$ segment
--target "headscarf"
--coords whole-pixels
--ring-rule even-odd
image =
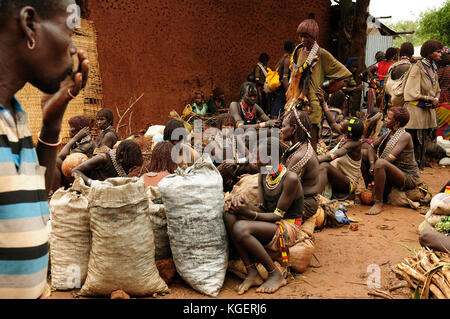
[[[316,40],[318,39],[319,33],[319,27],[317,23],[314,19],[306,19],[300,23],[297,29],[297,33],[305,33],[309,35]]]
[[[385,55],[386,54],[382,51],[378,51],[375,56],[376,61],[380,61],[380,60],[384,59]]]

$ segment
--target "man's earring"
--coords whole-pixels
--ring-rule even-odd
[[[34,50],[36,43],[35,39],[32,38],[27,41],[27,46],[29,50]]]

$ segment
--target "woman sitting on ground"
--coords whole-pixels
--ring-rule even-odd
[[[193,112],[196,114],[201,116],[201,117],[205,116],[208,110],[208,106],[205,102],[205,96],[203,92],[201,91],[196,91],[194,94],[194,102],[191,104]]]
[[[164,141],[170,142],[177,149],[173,150],[177,156],[173,160],[175,164],[184,169],[191,165],[199,158],[200,158],[200,154],[187,142],[189,134],[184,125],[181,121],[175,119],[171,119],[166,125],[164,129],[163,135]]]
[[[281,162],[290,170],[296,173],[301,182],[304,194],[304,206],[303,215],[304,221],[315,214],[317,211],[319,203],[317,195],[322,193],[324,188],[324,184],[320,177],[321,168],[319,162],[310,142],[311,137],[310,133],[312,125],[308,113],[294,109],[284,116],[280,133],[280,137],[282,141],[290,145],[286,152],[281,156]]]
[[[260,174],[259,178],[258,203],[257,207],[248,203],[240,197],[226,203],[226,211],[224,215],[224,221],[229,235],[247,270],[248,276],[238,288],[238,294],[244,294],[250,287],[259,286],[256,291],[263,293],[274,293],[287,283],[280,270],[274,263],[266,248],[277,252],[281,251],[283,259],[283,265],[288,261],[286,247],[294,245],[297,241],[298,231],[302,222],[303,196],[302,186],[294,172],[290,171],[282,164],[278,165],[279,159],[272,156],[268,164],[275,166],[272,170],[269,166],[269,174]],[[280,155],[285,149],[277,138],[269,138],[265,143],[260,145],[265,154],[277,147]],[[268,279],[264,283],[255,266],[259,261],[269,273]],[[258,165],[261,169],[264,165],[258,156]],[[256,263],[250,258],[256,258]]]
[[[100,153],[92,158],[80,164],[80,165],[73,169],[72,173],[72,177],[81,176],[86,185],[90,186],[93,180],[103,181],[109,178],[120,177],[127,177],[129,172],[135,167],[143,165],[143,159],[141,150],[138,144],[131,140],[124,140],[119,145],[117,149],[113,149],[106,153]]]
[[[230,105],[230,114],[234,117],[236,124],[236,128],[246,129],[251,128],[258,129],[275,127],[280,122],[275,120],[270,120],[268,116],[264,112],[260,106],[256,103],[258,99],[258,92],[254,83],[250,82],[246,82],[242,84],[240,92],[240,102],[232,102]]]
[[[329,111],[323,96],[324,92],[320,89],[317,93],[318,98],[322,106],[323,111],[327,120],[332,128],[344,136],[336,146],[328,155],[321,155],[318,159],[322,168],[323,181],[327,181],[331,187],[332,195],[328,194],[329,190],[325,189],[326,197],[330,197],[346,198],[352,194],[357,187],[360,174],[361,164],[361,151],[362,145],[361,138],[364,131],[364,124],[360,119],[354,118],[342,121],[340,124],[336,124],[332,116]]]
[[[172,155],[173,144],[167,141],[163,141],[156,144],[153,150],[149,168],[148,167],[149,172],[143,175],[145,183],[145,187],[153,186],[157,186],[160,180],[174,172],[176,168],[176,164],[173,162],[171,157]]]
[[[245,141],[234,133],[235,121],[232,115],[228,113],[218,115],[216,126],[218,130],[218,134],[212,142],[210,142],[203,152],[210,153],[217,168],[222,175],[224,188],[224,192],[228,192],[232,190],[233,186],[238,182],[240,177],[245,174],[254,174],[258,173],[258,167],[249,163],[249,152],[245,145]]]
[[[91,158],[95,148],[95,144],[92,140],[90,133],[92,126],[92,120],[85,116],[74,116],[69,119],[69,136],[71,139],[63,148],[59,153],[56,159],[56,169],[54,175],[54,181],[52,189],[56,190],[62,186],[68,187],[72,181],[71,178],[67,178],[63,175],[61,170],[62,164],[68,155],[75,153],[82,153]]]
[[[99,110],[96,117],[97,125],[101,131],[97,138],[96,143],[96,148],[102,150],[102,147],[106,146],[107,148],[112,149],[115,145],[120,139],[118,135],[112,125],[114,120],[113,112],[109,109],[104,108]]]
[[[366,156],[364,156],[364,162],[370,164],[369,172],[363,170],[364,174],[369,174],[374,176],[376,202],[366,214],[372,215],[379,214],[383,209],[383,197],[386,184],[396,187],[403,191],[414,189],[420,182],[420,172],[414,156],[414,147],[411,135],[405,131],[405,126],[410,118],[408,110],[403,107],[392,107],[388,112],[386,126],[389,130],[374,142],[369,148]]]

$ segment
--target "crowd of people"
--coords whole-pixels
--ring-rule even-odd
[[[439,41],[427,40],[421,48],[421,58],[414,58],[411,43],[404,43],[400,49],[392,48],[376,54],[377,62],[358,75],[359,60],[351,57],[344,65],[318,44],[319,26],[315,20],[307,19],[300,23],[297,30],[299,44],[291,40],[284,42],[284,54],[277,63],[279,86],[274,90],[266,90],[269,55],[261,54],[251,76],[242,84],[238,100],[225,103],[225,91],[217,86],[208,101],[203,91],[196,91],[190,107],[199,120],[218,114],[215,124],[219,134],[210,137],[214,152],[209,153],[223,179],[224,192],[230,192],[242,176],[258,173],[258,200],[253,204],[238,196],[225,203],[224,221],[231,243],[247,269],[247,277],[238,288],[238,293],[243,295],[251,286],[258,286],[257,292],[272,293],[288,283],[266,249],[282,250],[296,241],[300,226],[317,212],[320,196],[342,200],[354,196],[361,176],[375,185],[375,203],[366,214],[376,215],[382,212],[386,188],[396,187],[402,191],[416,188],[420,182],[420,168],[424,168],[426,147],[435,137],[438,126],[436,108],[441,104],[448,105],[448,51]],[[95,121],[81,115],[70,119],[70,141],[63,147],[59,136],[63,116],[68,104],[87,84],[89,64],[86,54],[75,47],[64,21],[67,14],[63,7],[48,6],[46,2],[21,8],[8,1],[0,16],[0,41],[8,44],[0,53],[2,61],[9,60],[8,65],[0,64],[0,109],[3,179],[0,206],[0,264],[9,270],[6,274],[0,271],[0,296],[8,298],[36,298],[45,294],[48,259],[48,240],[45,228],[49,213],[46,195],[62,186],[69,188],[75,177],[81,177],[88,186],[95,180],[103,181],[115,177],[127,177],[131,170],[144,164],[140,145],[131,139],[121,140],[113,126],[113,112],[106,108],[99,111]],[[201,156],[190,142],[193,135],[182,120],[172,119],[165,125],[163,139],[153,149],[150,167],[142,176],[146,186],[156,186],[160,180],[175,172],[176,168],[190,166]],[[28,81],[46,94],[43,100],[43,124],[35,149],[23,110],[14,95]],[[342,97],[363,91],[361,80],[369,85],[366,117],[358,117],[351,105],[343,103]],[[321,127],[324,120],[338,137],[338,143],[325,154],[318,154]],[[372,139],[366,138],[366,118],[380,112],[385,120],[384,131]],[[89,158],[74,168],[69,176],[64,175],[61,168],[65,159],[73,153],[83,153]],[[240,132],[267,133],[253,145]],[[257,272],[256,263],[261,263],[268,271],[268,279],[264,281]],[[80,62],[78,71],[72,72],[72,55],[77,55]],[[343,116],[338,122],[329,107],[341,108]],[[258,154],[280,154],[265,162]],[[55,26],[50,31],[39,17],[44,17]],[[398,81],[402,81],[401,95],[393,88]],[[180,158],[173,158],[173,147],[179,147]],[[91,134],[95,122],[99,132],[95,139]]]

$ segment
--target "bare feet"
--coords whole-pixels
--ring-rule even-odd
[[[256,292],[261,293],[273,293],[277,291],[280,288],[286,285],[287,283],[286,279],[284,279],[282,274],[280,270],[277,268],[277,270],[270,274],[269,275],[268,279],[262,285],[256,289]]]
[[[379,201],[378,201],[365,213],[368,215],[376,215],[382,212],[383,208],[383,202]]]
[[[255,266],[253,266],[247,270],[248,274],[245,280],[237,287],[237,291],[238,295],[242,295],[243,294],[250,288],[254,286],[258,286],[262,284],[263,280],[260,276]]]

